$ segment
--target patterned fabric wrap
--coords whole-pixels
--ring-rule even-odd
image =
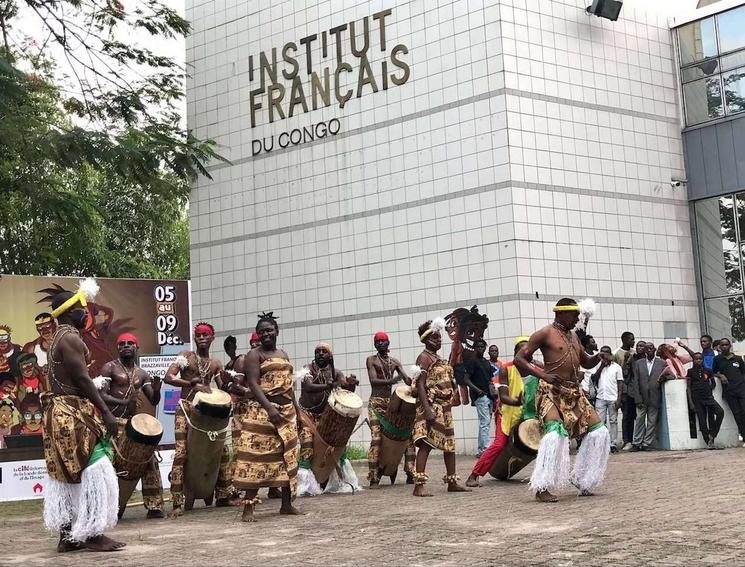
[[[86,468],[98,440],[105,436],[105,428],[92,402],[85,398],[74,395],[63,395],[46,392],[41,397],[43,412],[43,440],[45,460],[50,478],[65,483],[77,484],[81,482],[82,471]]]
[[[310,469],[313,456],[313,431],[308,427],[303,427],[299,433],[300,455],[299,468]],[[307,419],[317,426],[320,417],[303,409],[301,409]]]
[[[297,416],[294,404],[272,404],[279,412],[283,419],[283,423],[276,427],[269,420],[266,410],[256,400],[247,400],[241,407],[241,414],[236,416],[240,432],[236,445],[237,460],[233,482],[238,490],[254,490],[264,487],[281,487],[290,486],[292,495],[296,494],[298,465],[297,452],[298,447]],[[293,394],[293,368],[289,361],[279,358],[270,358],[261,363],[259,385],[266,396],[281,396],[292,399]]]
[[[192,403],[185,400],[177,405],[174,427],[175,435],[175,445],[174,458],[170,475],[172,502],[174,506],[183,506],[184,500],[184,489],[183,485],[184,473],[184,468],[187,458],[187,446],[188,423],[182,405],[190,416],[193,407]],[[221,499],[233,496],[235,492],[232,486],[231,479],[230,452],[227,442],[223,447],[215,491],[215,497]],[[146,480],[143,476],[143,486]]]
[[[147,467],[144,474],[141,479],[142,486],[143,504],[147,510],[162,510],[164,505],[162,483],[157,458],[154,456],[148,463]],[[125,427],[128,420],[124,418],[118,418],[117,420],[119,427],[117,436],[115,440],[119,448],[126,434]]]
[[[538,417],[544,427],[546,423],[546,417],[552,407],[556,408],[563,424],[570,437],[575,438],[581,437],[587,432],[589,424],[594,412],[594,408],[582,392],[579,384],[569,387],[561,385],[557,393],[550,384],[541,380],[538,387],[537,398]]]
[[[425,392],[435,416],[435,421],[430,429],[427,426],[424,409],[422,403],[417,403],[416,419],[414,424],[413,439],[415,444],[426,443],[432,447],[447,452],[455,452],[454,426],[450,404],[454,393],[455,385],[452,367],[443,361],[437,360],[429,369],[426,374]],[[424,374],[416,378],[419,380],[423,379]]]
[[[368,453],[368,480],[375,482],[380,480],[378,473],[378,465],[382,441],[381,426],[379,416],[385,417],[390,398],[378,397],[371,397],[368,402],[368,416],[371,432],[371,438],[370,447]],[[415,447],[411,438],[406,450],[404,469],[407,475],[413,474],[415,467]]]

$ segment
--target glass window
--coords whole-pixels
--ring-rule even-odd
[[[704,304],[707,332],[717,338],[727,337],[732,339],[734,352],[742,352],[745,345],[745,309],[742,295],[706,300]]]
[[[726,56],[720,58],[720,62],[721,62],[719,66],[721,71],[726,71],[734,69],[740,67],[745,66],[745,51],[742,51]]]
[[[684,68],[681,71],[682,82],[687,82],[711,75],[719,70],[719,59],[710,59],[700,63]]]
[[[699,253],[700,267],[703,286],[704,297],[711,297],[724,296],[742,291],[738,244],[736,234],[734,208],[734,200],[732,196],[697,201],[695,207]]]
[[[679,28],[678,33],[680,52],[681,65],[685,65],[702,60],[705,58],[717,55],[717,50],[716,37],[713,16],[706,19],[688,24]]]
[[[720,51],[722,53],[745,47],[745,6],[722,13],[717,16],[719,33]]]
[[[745,111],[745,67],[723,75],[723,81],[727,111],[728,115],[729,114]]]
[[[723,110],[719,75],[711,78],[696,81],[688,83],[683,86],[686,115],[686,121],[688,125],[696,124],[713,118],[717,118],[723,116]]]

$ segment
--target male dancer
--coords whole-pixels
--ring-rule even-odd
[[[445,328],[444,319],[438,318],[433,321],[428,321],[419,326],[418,335],[425,348],[416,361],[416,365],[421,369],[421,373],[413,379],[418,393],[417,408],[413,434],[414,443],[417,448],[414,496],[426,497],[433,496],[424,489],[428,477],[425,472],[428,456],[433,448],[442,450],[444,454],[446,473],[442,481],[448,485],[448,492],[468,492],[472,490],[458,484],[459,478],[456,474],[454,427],[451,408],[456,404],[456,387],[452,367],[437,355],[442,343],[441,335]]]
[[[331,345],[325,342],[320,342],[315,348],[313,361],[304,367],[301,373],[301,395],[299,400],[300,418],[307,421],[311,425],[316,425],[325,409],[330,392],[336,388],[342,388],[353,392],[359,383],[354,375],[346,377],[342,371],[334,367],[333,352]],[[311,470],[311,464],[313,456],[313,432],[311,427],[303,427],[299,433],[300,441],[300,456],[298,478],[298,495],[312,495],[319,494],[321,490]]]
[[[538,381],[536,377],[519,370],[511,360],[500,373],[498,388],[500,404],[496,417],[496,423],[495,438],[478,459],[473,468],[466,482],[467,487],[480,487],[479,477],[484,476],[492,467],[504,449],[508,445],[510,432],[523,420],[536,418],[536,408],[535,403]],[[514,355],[518,353],[522,347],[526,345],[529,337],[522,336],[515,339]]]
[[[298,430],[302,429],[294,393],[294,382],[292,366],[285,351],[277,347],[278,325],[273,313],[261,313],[256,329],[261,345],[238,359],[235,370],[246,376],[248,387],[233,384],[245,398],[236,417],[241,431],[237,443],[237,463],[233,481],[238,490],[245,490],[244,508],[242,522],[255,522],[254,509],[260,501],[257,495],[260,488],[267,487],[282,488],[280,514],[297,515],[302,513],[291,504],[296,491],[298,466],[297,458]]]
[[[117,435],[118,428],[116,419],[99,395],[87,369],[90,354],[80,335],[80,330],[85,327],[88,314],[85,307],[99,289],[94,280],[81,281],[81,289],[75,293],[66,291],[58,293],[52,298],[53,315],[59,324],[49,349],[49,375],[51,390],[42,395],[44,419],[43,436],[45,457],[49,479],[45,485],[44,520],[47,528],[61,531],[57,549],[59,553],[86,548],[91,551],[115,551],[126,545],[102,535],[104,530],[117,524],[118,483],[111,459],[112,455],[109,439]]]
[[[591,495],[593,489],[600,485],[605,474],[610,447],[610,438],[606,428],[581,390],[578,375],[579,367],[591,368],[598,364],[598,357],[587,355],[573,329],[579,320],[579,307],[573,299],[564,298],[558,301],[554,308],[555,320],[532,335],[527,344],[515,355],[515,364],[523,372],[537,376],[540,380],[537,396],[538,415],[544,430],[530,483],[537,500],[543,502],[556,502],[558,498],[549,491],[570,482],[578,487],[583,496]],[[568,440],[570,436],[583,439],[570,477],[569,471],[569,445]],[[540,349],[543,355],[545,368],[540,368],[530,362],[535,351]]]
[[[214,339],[215,329],[210,323],[201,322],[194,328],[194,338],[197,348],[196,352],[190,351],[181,352],[174,363],[168,368],[164,380],[167,384],[181,387],[181,399],[186,412],[190,412],[193,398],[197,392],[211,392],[210,383],[222,376],[223,366],[219,360],[210,357],[209,349]],[[180,401],[175,416],[175,448],[174,459],[170,477],[173,507],[171,516],[175,518],[183,515],[184,496],[183,491],[183,480],[184,468],[187,458],[187,438],[188,422]],[[224,445],[215,492],[217,497],[216,506],[231,506],[231,485],[229,475],[229,466],[230,456],[228,446]]]
[[[377,353],[368,357],[366,361],[367,369],[372,391],[368,403],[368,414],[371,433],[371,440],[368,455],[369,472],[368,477],[371,489],[379,488],[380,477],[378,462],[382,441],[380,421],[380,417],[385,418],[387,409],[391,396],[391,387],[402,380],[409,386],[411,381],[404,371],[400,362],[396,359],[389,356],[389,347],[390,343],[388,335],[381,331],[374,334],[374,345]],[[415,453],[414,443],[410,441],[405,458],[405,470],[407,477],[407,484],[413,484]]]
[[[124,428],[127,422],[136,412],[138,396],[142,393],[151,405],[157,408],[161,395],[161,382],[159,376],[152,377],[137,365],[138,341],[135,335],[125,332],[117,338],[118,359],[110,361],[103,366],[101,376],[107,379],[101,389],[101,397],[118,420],[119,426],[118,444],[126,434]],[[143,505],[147,510],[146,519],[163,518],[163,494],[161,478],[157,460],[152,457],[142,478]],[[119,518],[123,516],[126,507],[120,507]]]

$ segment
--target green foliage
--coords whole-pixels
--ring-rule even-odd
[[[127,42],[134,31],[145,30],[149,35],[170,38],[188,33],[189,25],[176,12],[154,0],[134,0],[125,6],[116,0],[0,0],[0,237],[0,273],[72,275],[79,274],[118,277],[188,277],[188,225],[185,212],[190,181],[200,174],[209,176],[204,163],[219,158],[212,140],[199,140],[183,128],[177,106],[183,98],[184,70],[172,59]],[[14,26],[20,8],[35,16],[45,33],[43,43],[23,36]],[[60,52],[65,56],[65,69],[72,77],[62,76],[49,57]]]
[[[366,460],[368,451],[362,447],[355,445],[349,444],[346,448],[346,454],[347,458],[351,461],[360,460]]]

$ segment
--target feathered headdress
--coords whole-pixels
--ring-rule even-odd
[[[94,279],[89,277],[80,281],[78,289],[71,297],[52,311],[52,317],[57,318],[68,310],[77,303],[80,303],[85,308],[90,300],[92,302],[100,291],[100,287]]]
[[[597,305],[593,299],[589,298],[584,298],[586,299],[581,300],[578,305],[580,316],[579,320],[575,328],[579,330],[585,330],[588,321],[595,313]]]

